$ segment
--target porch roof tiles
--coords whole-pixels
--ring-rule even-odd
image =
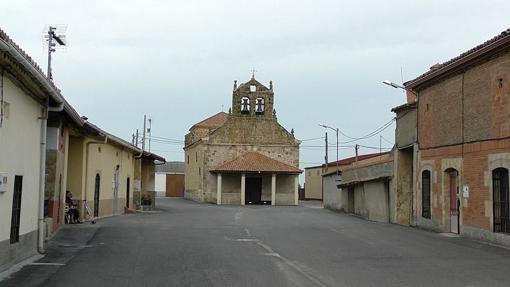
[[[294,174],[298,174],[303,171],[295,167],[276,160],[261,154],[257,152],[248,152],[243,155],[231,161],[221,164],[209,171],[215,173],[273,173]]]

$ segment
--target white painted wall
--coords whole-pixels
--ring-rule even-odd
[[[0,173],[8,173],[7,193],[0,193],[0,242],[9,239],[11,222],[14,179],[15,175],[23,175],[21,210],[20,236],[27,233],[37,230],[37,220],[39,196],[38,190],[39,176],[40,148],[40,132],[41,122],[38,118],[41,112],[41,106],[34,100],[27,95],[10,80],[4,76],[4,99],[9,105],[9,113],[8,118],[4,116],[4,121],[2,127],[0,127]]]
[[[155,186],[156,196],[161,197],[165,197],[166,195],[166,173],[158,173],[158,171],[155,175]]]

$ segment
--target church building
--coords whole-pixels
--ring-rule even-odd
[[[185,138],[185,197],[197,201],[214,203],[239,205],[252,204],[292,205],[298,205],[298,178],[301,171],[299,167],[299,149],[300,141],[294,137],[293,131],[289,132],[278,123],[274,103],[273,85],[270,81],[269,88],[259,83],[253,76],[250,81],[238,86],[236,80],[234,84],[231,107],[228,114],[223,112],[214,115],[192,126]]]

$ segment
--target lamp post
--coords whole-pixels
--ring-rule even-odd
[[[408,89],[405,87],[401,85],[400,85],[388,80],[384,80],[383,83],[394,88],[402,89],[403,90],[407,92],[408,91],[409,91],[415,95],[418,96],[418,94],[414,91],[412,89]]]
[[[336,170],[337,176],[339,173],[339,130],[340,129],[336,128],[323,124],[319,123],[319,126],[324,127],[322,128],[330,129],[336,132]]]

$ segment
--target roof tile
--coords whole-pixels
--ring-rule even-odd
[[[218,173],[222,172],[227,173],[237,173],[241,172],[252,173],[288,173],[297,174],[302,172],[300,169],[295,167],[276,160],[256,152],[247,152],[247,153],[231,161],[222,164],[212,169],[211,172]]]

